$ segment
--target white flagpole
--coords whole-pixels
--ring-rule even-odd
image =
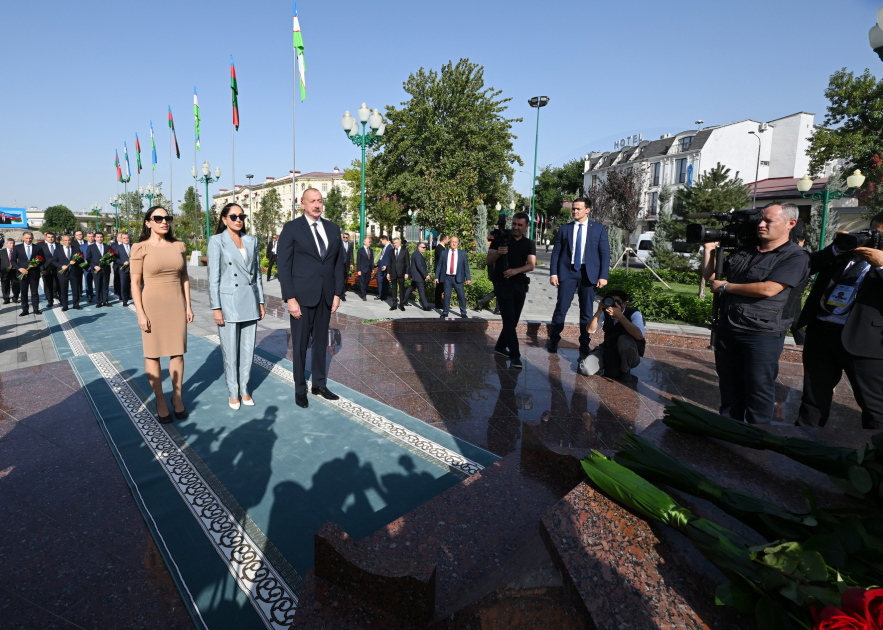
[[[174,215],[174,207],[172,174],[173,170],[172,165],[172,131],[170,126],[169,128],[169,152],[170,174],[170,186],[169,190],[170,194],[169,202],[170,206],[169,213]]]
[[[295,217],[295,210],[296,188],[295,184],[296,164],[296,153],[295,149],[296,143],[296,116],[297,80],[297,49],[293,47],[293,57],[294,61],[293,68],[293,96],[292,119],[293,128],[292,145],[292,163],[291,186],[292,197],[291,204],[291,213],[290,218],[292,221]]]

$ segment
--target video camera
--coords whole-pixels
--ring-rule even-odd
[[[687,243],[695,244],[713,242],[720,242],[721,247],[725,249],[732,249],[758,243],[757,229],[762,217],[761,211],[757,209],[749,210],[734,210],[724,213],[700,213],[687,215],[687,218],[694,219],[712,218],[730,224],[720,228],[711,228],[698,223],[688,224],[686,231]]]
[[[500,246],[508,247],[510,242],[510,230],[506,228],[506,215],[500,214],[496,225],[494,229],[491,233],[492,241],[500,238]],[[500,256],[494,264],[495,266],[500,265],[503,272],[509,268],[508,261],[508,256]]]
[[[611,307],[615,305],[621,307],[622,307],[622,301],[616,298],[610,297],[606,297],[602,300],[602,304],[606,307]]]
[[[833,246],[840,252],[850,252],[859,247],[865,247],[879,250],[883,250],[883,233],[876,230],[866,229],[855,233],[840,233],[836,234],[833,240]]]

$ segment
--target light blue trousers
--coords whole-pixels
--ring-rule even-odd
[[[250,396],[248,386],[254,353],[257,325],[257,320],[243,322],[226,322],[224,326],[218,326],[218,331],[223,357],[225,374],[230,398],[238,398],[242,395]]]

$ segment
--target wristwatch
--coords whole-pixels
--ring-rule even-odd
[[[729,283],[725,282],[721,284],[719,288],[719,293],[725,293],[727,288],[728,284]]]

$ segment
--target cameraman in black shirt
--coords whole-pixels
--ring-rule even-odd
[[[504,233],[494,238],[487,255],[487,265],[494,265],[492,281],[494,285],[497,302],[502,318],[502,330],[494,348],[495,352],[510,358],[510,367],[522,368],[516,329],[524,304],[529,280],[525,274],[533,270],[536,262],[536,247],[533,241],[523,236],[527,229],[529,218],[526,213],[520,212],[514,215],[508,236]]]
[[[703,276],[712,281],[712,291],[720,294],[722,315],[714,350],[721,400],[720,413],[739,421],[768,425],[773,419],[775,407],[775,384],[786,333],[793,321],[784,312],[792,288],[800,284],[809,274],[809,253],[790,240],[790,232],[797,225],[798,211],[797,205],[775,203],[764,207],[757,228],[757,244],[743,246],[727,257],[724,263],[725,280],[714,278],[715,266],[711,254],[717,243],[704,243]]]

